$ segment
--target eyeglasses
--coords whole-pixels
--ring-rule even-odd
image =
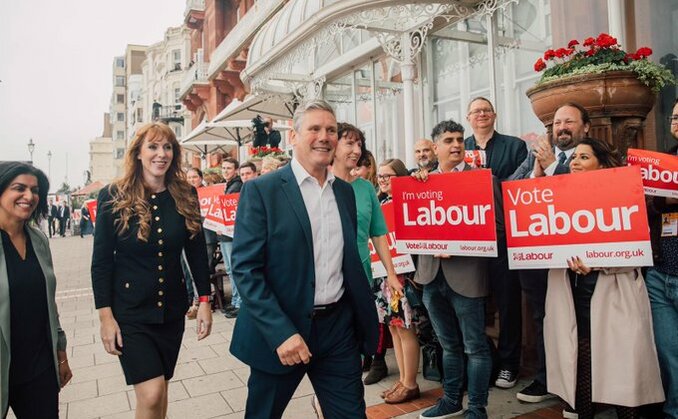
[[[392,174],[378,174],[377,177],[378,180],[390,180],[392,176],[393,177],[397,175]]]
[[[678,124],[678,115],[672,115],[667,118],[670,124],[674,125]]]
[[[469,115],[476,115],[485,114],[489,115],[494,114],[494,111],[493,110],[488,108],[483,108],[485,109],[477,109],[469,112]]]

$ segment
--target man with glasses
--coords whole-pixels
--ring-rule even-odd
[[[645,279],[652,310],[653,328],[666,400],[664,407],[666,418],[678,419],[678,278],[678,198],[650,197],[648,201],[648,213],[650,224],[654,263],[654,267],[649,268]],[[669,120],[671,136],[678,141],[678,100],[676,100]],[[667,151],[672,155],[678,155],[678,144]]]
[[[502,388],[512,388],[516,384],[520,364],[522,339],[521,296],[521,289],[517,271],[509,271],[508,266],[507,250],[504,244],[499,249],[499,256],[490,260],[490,285],[499,316],[500,331],[498,343],[499,373],[495,381],[496,386]],[[525,142],[519,138],[498,133],[495,129],[496,114],[492,103],[484,97],[477,97],[468,104],[467,119],[474,133],[465,139],[465,149],[479,154],[477,161],[481,162],[478,166],[491,169],[492,173],[501,181],[513,174],[527,156],[527,148]]]

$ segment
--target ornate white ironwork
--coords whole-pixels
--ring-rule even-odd
[[[274,79],[274,74],[289,73],[294,65],[305,60],[315,51],[324,47],[348,30],[367,30],[375,36],[386,53],[400,63],[411,63],[424,45],[426,38],[436,19],[445,19],[448,23],[478,15],[488,15],[513,3],[517,3],[520,0],[484,0],[476,3],[459,1],[444,3],[411,3],[363,10],[336,20],[307,39],[299,43],[280,58],[271,63],[248,80],[252,91],[257,92],[265,91],[268,80]],[[407,34],[408,45],[403,45],[403,34]]]

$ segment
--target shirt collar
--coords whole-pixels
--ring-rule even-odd
[[[568,158],[573,154],[576,147],[573,147],[567,150],[562,150],[557,147],[558,146],[554,146],[554,153],[557,159],[558,157],[561,152],[565,153],[566,158]]]
[[[300,186],[303,182],[310,178],[312,182],[318,183],[317,179],[308,173],[303,167],[296,159],[297,158],[292,158],[291,165],[292,170],[298,185]],[[335,177],[331,171],[326,169],[327,173],[326,182],[332,185],[335,179]]]
[[[450,172],[454,172],[456,168],[457,173],[458,172],[464,171],[466,164],[466,163],[467,162],[463,161],[454,167],[450,171]],[[438,166],[435,170],[430,173],[443,173],[440,168],[440,166]]]

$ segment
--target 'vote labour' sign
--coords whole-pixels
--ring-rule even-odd
[[[497,256],[495,213],[491,171],[483,169],[451,173],[429,175],[427,182],[421,182],[411,177],[392,178],[396,241],[398,252],[414,254],[439,254],[488,257]]]
[[[222,214],[222,219],[223,221],[221,233],[232,238],[233,236],[237,208],[239,200],[239,193],[233,193],[235,194],[221,195],[220,198],[220,202]]]
[[[399,254],[396,250],[396,240],[394,224],[393,204],[392,202],[381,205],[381,207],[388,231],[386,235],[389,249],[396,274],[403,274],[414,271],[415,267],[411,255],[407,254]],[[372,273],[373,278],[384,277],[387,275],[386,269],[378,255],[371,240],[368,243],[370,252]]]
[[[578,255],[588,267],[652,266],[652,257],[643,188],[639,167],[624,167],[580,173],[536,178],[502,183],[509,263],[510,269],[553,268],[567,268],[567,258]]]
[[[678,198],[678,157],[674,155],[651,151],[630,148],[627,152],[627,161],[628,165],[639,166],[640,168],[646,195]]]

